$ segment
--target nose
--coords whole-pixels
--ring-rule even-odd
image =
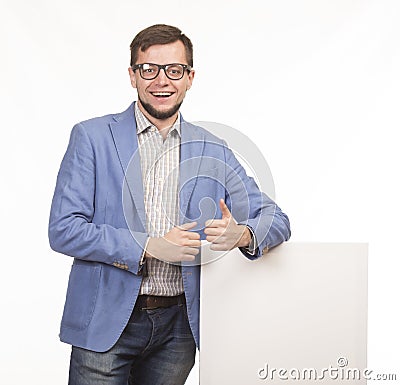
[[[155,80],[158,85],[162,85],[167,84],[169,79],[168,78],[166,75],[165,70],[164,68],[161,68],[158,75],[155,79]]]

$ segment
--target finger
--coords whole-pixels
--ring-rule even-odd
[[[227,244],[223,243],[220,244],[214,243],[213,242],[210,246],[210,250],[215,251],[229,251],[231,249]]]
[[[180,259],[180,262],[191,262],[195,260],[195,255],[192,255],[187,254],[183,255]]]
[[[212,219],[214,220],[210,220],[206,221],[206,228],[214,228],[225,227],[227,226],[227,222],[226,219]]]
[[[220,237],[216,236],[207,236],[206,239],[209,242],[214,244],[219,242],[218,241],[220,240]]]
[[[193,228],[197,225],[197,222],[187,222],[189,223],[185,223],[179,226],[175,226],[181,230],[185,230],[185,231],[189,230]]]
[[[199,240],[201,235],[196,232],[187,231],[185,234],[185,237],[190,240]]]
[[[184,251],[184,255],[197,255],[199,252],[200,251],[199,248],[191,247],[185,247]]]
[[[185,242],[185,246],[192,247],[201,247],[201,241],[199,240],[189,240]]]
[[[225,229],[220,227],[209,227],[204,230],[204,232],[205,234],[211,236],[218,236],[222,234],[223,234]]]
[[[230,218],[231,216],[231,211],[230,213],[229,209],[225,203],[224,199],[220,199],[220,201],[219,203],[222,215],[222,218]]]

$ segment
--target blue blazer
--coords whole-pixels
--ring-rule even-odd
[[[74,257],[70,274],[60,334],[61,340],[72,345],[99,352],[107,351],[115,344],[128,322],[138,295],[142,280],[139,263],[147,239],[143,189],[133,103],[126,111],[82,122],[73,127],[67,150],[60,167],[51,209],[49,225],[49,240],[53,250]],[[179,201],[181,223],[197,220],[201,239],[205,238],[202,228],[206,219],[221,217],[218,200],[224,198],[236,221],[251,227],[257,239],[258,247],[255,255],[244,254],[251,259],[259,258],[265,248],[272,248],[290,237],[289,219],[270,198],[260,192],[254,180],[248,176],[224,141],[202,128],[188,123],[181,119],[180,177]],[[181,266],[190,326],[197,345],[199,345],[200,266],[194,263]]]

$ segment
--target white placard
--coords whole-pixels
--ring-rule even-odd
[[[274,249],[257,261],[249,261],[236,249],[202,267],[201,311],[200,385],[256,385],[275,383],[331,383],[364,384],[363,371],[366,367],[367,329],[367,244],[339,243],[286,243]],[[213,259],[208,246],[203,246],[203,253],[207,259]],[[359,372],[361,380],[356,380]]]

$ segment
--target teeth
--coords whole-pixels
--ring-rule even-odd
[[[153,92],[152,94],[155,96],[163,96],[165,97],[170,96],[173,94],[170,92]]]

